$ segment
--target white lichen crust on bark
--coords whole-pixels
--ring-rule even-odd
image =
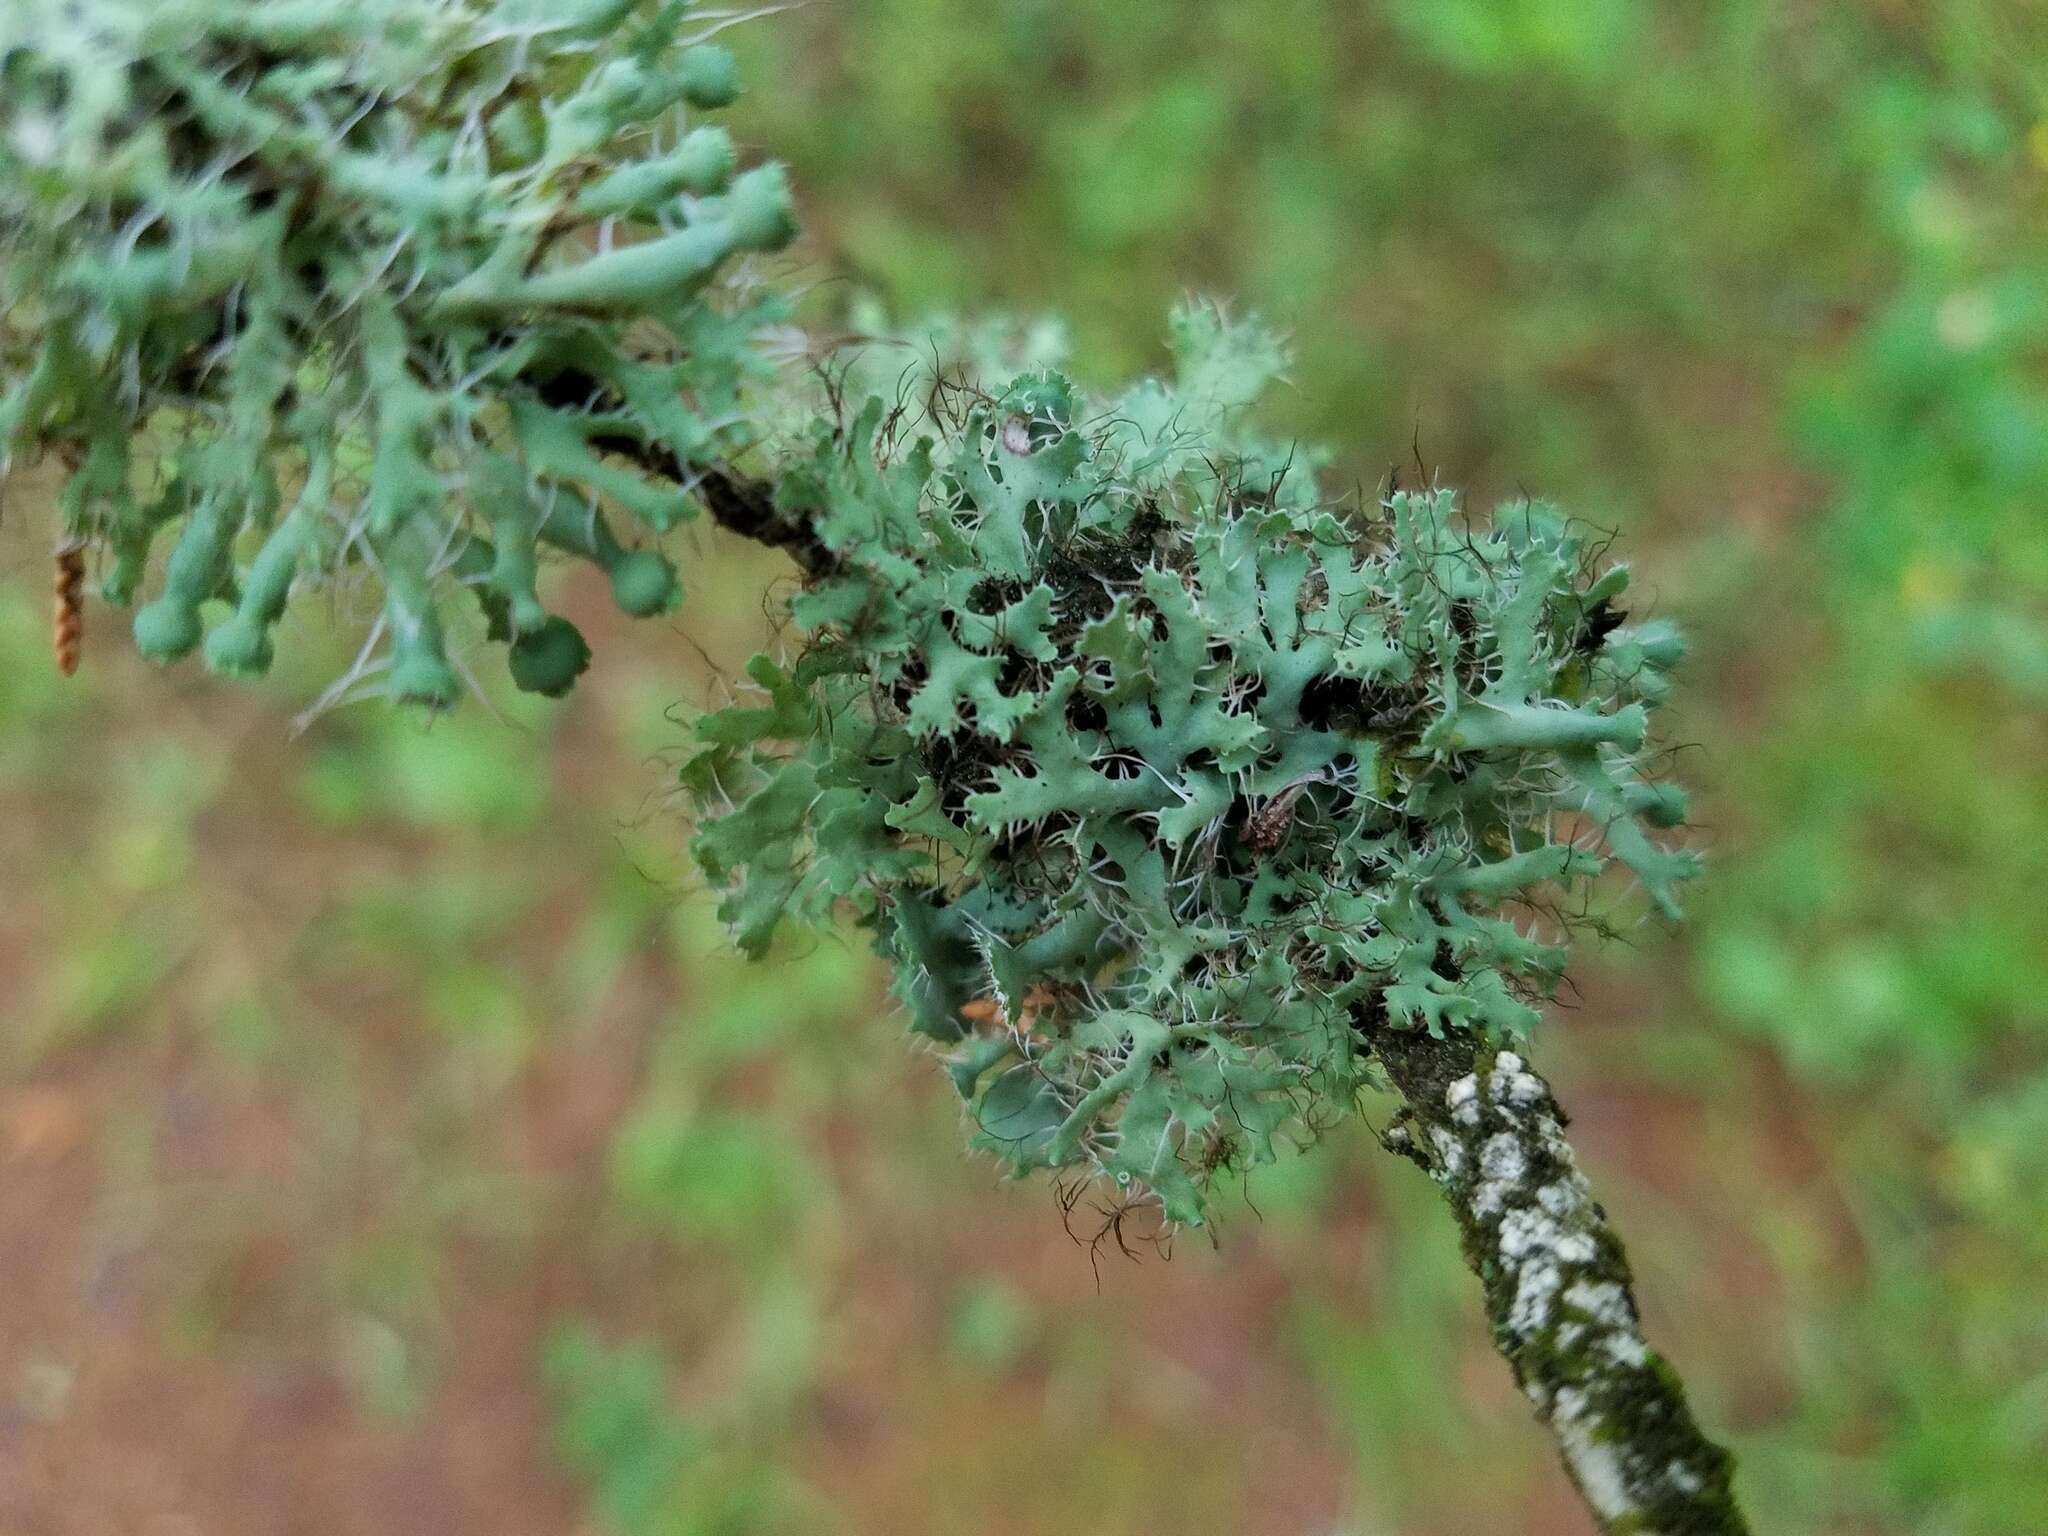
[[[1583,1176],[1564,1133],[1565,1120],[1547,1083],[1517,1053],[1456,1041],[1394,1038],[1383,1033],[1374,1046],[1406,1105],[1385,1136],[1387,1146],[1421,1165],[1439,1185],[1458,1217],[1468,1262],[1482,1280],[1493,1335],[1521,1389],[1557,1441],[1566,1469],[1604,1531],[1621,1536],[1732,1536],[1749,1530],[1731,1492],[1733,1461],[1693,1421],[1677,1376],[1643,1338],[1625,1252]]]

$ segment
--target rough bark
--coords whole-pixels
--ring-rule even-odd
[[[1439,1186],[1459,1224],[1466,1261],[1481,1281],[1493,1338],[1538,1417],[1555,1438],[1566,1469],[1603,1531],[1618,1536],[1747,1536],[1749,1528],[1733,1497],[1731,1454],[1707,1438],[1692,1417],[1676,1372],[1644,1342],[1624,1246],[1589,1189],[1564,1134],[1565,1119],[1547,1083],[1518,1056],[1457,1035],[1447,1039],[1390,1030],[1378,1031],[1373,1044],[1405,1106],[1383,1139],[1390,1148],[1418,1163]]]

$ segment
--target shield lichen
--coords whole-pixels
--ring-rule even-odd
[[[714,810],[696,845],[743,947],[759,952],[782,916],[851,907],[892,960],[915,1027],[939,1042],[984,1146],[1014,1166],[1097,1170],[1183,1224],[1202,1221],[1211,1145],[1226,1137],[1236,1165],[1266,1161],[1285,1126],[1320,1126],[1349,1109],[1374,1068],[1364,1032],[1375,1022],[1505,1040],[1526,1033],[1563,966],[1563,950],[1501,911],[1508,903],[1583,883],[1616,859],[1669,911],[1692,857],[1651,839],[1683,813],[1677,792],[1642,779],[1646,716],[1674,650],[1652,657],[1636,631],[1604,622],[1626,573],[1597,568],[1579,534],[1550,508],[1523,502],[1464,530],[1446,493],[1395,493],[1383,506],[1340,508],[1322,500],[1310,472],[1243,433],[1239,415],[1284,358],[1269,332],[1196,305],[1176,317],[1177,375],[1091,406],[1054,372],[975,394],[912,441],[876,400],[853,421],[822,429],[811,458],[785,476],[781,500],[816,527],[833,561],[791,605],[806,647],[793,668],[756,661],[766,703],[713,714],[688,780]]]

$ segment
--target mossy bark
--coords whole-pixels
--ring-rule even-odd
[[[1556,1438],[1565,1467],[1604,1532],[1619,1536],[1746,1536],[1749,1528],[1732,1494],[1733,1457],[1703,1434],[1690,1411],[1678,1376],[1643,1340],[1625,1249],[1589,1190],[1564,1134],[1565,1119],[1548,1084],[1517,1055],[1456,1034],[1446,1039],[1387,1029],[1378,1032],[1373,1044],[1405,1106],[1383,1139],[1390,1148],[1418,1163],[1440,1187],[1458,1222],[1466,1261],[1481,1281],[1493,1338],[1539,1418]]]

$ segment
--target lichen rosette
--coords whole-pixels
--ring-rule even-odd
[[[928,388],[920,420],[876,398],[853,419],[823,428],[808,464],[785,477],[781,504],[816,527],[833,561],[790,605],[801,647],[790,664],[757,657],[750,674],[764,696],[708,715],[686,779],[708,812],[695,846],[742,946],[759,953],[781,921],[850,909],[891,961],[913,1028],[936,1041],[982,1146],[1015,1167],[1097,1172],[1178,1224],[1200,1223],[1215,1173],[1272,1159],[1275,1138],[1346,1114],[1374,1075],[1372,1038],[1386,1028],[1521,1037],[1562,971],[1561,929],[1539,920],[1615,860],[1668,912],[1694,857],[1669,845],[1684,797],[1644,775],[1649,718],[1680,648],[1668,626],[1627,624],[1618,606],[1627,571],[1598,568],[1580,532],[1549,508],[1521,502],[1465,529],[1445,492],[1397,493],[1367,508],[1330,505],[1300,455],[1246,433],[1242,415],[1285,358],[1264,329],[1194,304],[1175,316],[1176,376],[1091,405],[1057,372],[1032,372],[998,389]]]

